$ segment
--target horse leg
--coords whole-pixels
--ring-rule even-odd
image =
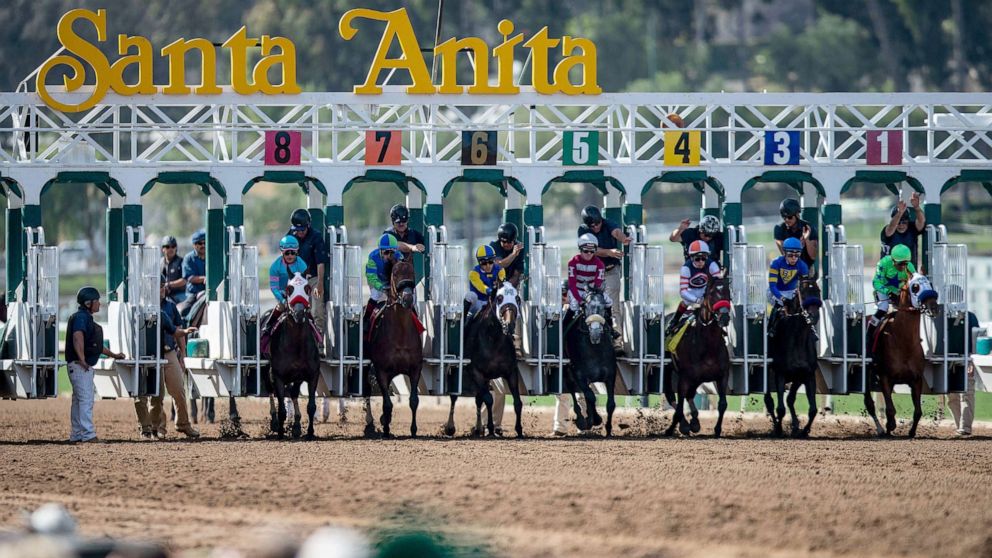
[[[787,403],[791,421],[791,437],[798,437],[799,429],[799,419],[795,409],[795,404],[799,387],[800,385],[798,381],[793,381],[790,386],[787,398]]]
[[[232,424],[232,425],[238,429],[240,429],[240,416],[237,408],[236,401],[235,397],[233,395],[229,397],[229,420]]]
[[[878,437],[879,436],[884,436],[885,433],[877,416],[875,403],[873,395],[870,390],[866,390],[864,394],[864,405],[869,415],[873,420],[875,424]]]
[[[481,410],[484,402],[483,395],[481,388],[478,388],[475,396],[476,414],[476,423],[472,430],[472,436],[478,437],[483,435],[483,431],[481,414]]]
[[[775,436],[783,436],[784,417],[786,413],[785,402],[785,373],[774,373],[776,384],[777,403],[776,410],[776,423]]]
[[[714,429],[714,437],[719,438],[722,433],[722,424],[726,410],[728,406],[726,394],[727,394],[728,388],[729,377],[725,375],[717,383],[718,397],[719,395],[718,406],[718,419]]]
[[[522,409],[523,407],[521,397],[519,391],[519,384],[516,371],[515,369],[506,378],[509,389],[513,398],[513,404],[516,417],[515,424],[515,431],[518,438],[523,437],[522,422]]]
[[[616,407],[615,392],[616,374],[611,370],[607,377],[606,385],[607,389],[607,409],[606,432],[607,437],[612,437],[612,420]]]
[[[700,431],[701,427],[698,417],[699,413],[695,403],[695,394],[690,394],[687,398],[687,403],[690,410],[690,418],[689,423],[691,433],[697,433]]]
[[[450,401],[451,401],[448,418],[444,428],[444,434],[447,436],[454,436],[456,429],[454,423],[454,418],[455,404],[457,400],[458,396],[456,395],[450,395]]]
[[[774,405],[774,400],[771,394],[771,389],[769,385],[764,395],[764,400],[767,412],[773,423],[773,435],[776,435],[781,427],[776,421]]]
[[[314,427],[316,411],[317,411],[316,394],[317,381],[314,379],[308,382],[308,399],[307,410],[309,419],[307,432],[305,439],[309,441],[315,440]],[[324,397],[325,406],[327,406],[328,398]]]
[[[676,417],[672,417],[678,419],[678,426],[680,433],[684,436],[688,436],[691,431],[690,425],[686,419],[683,408],[684,401],[691,396],[691,393],[683,384],[677,393],[677,407],[678,409]]]
[[[290,387],[290,395],[293,404],[294,416],[292,430],[292,437],[297,440],[302,434],[302,426],[301,428],[302,414],[299,405],[300,384],[298,383]]]
[[[587,426],[587,422],[585,417],[583,415],[577,397],[578,397],[576,392],[572,392],[573,405],[573,409],[576,415],[575,421],[576,427],[580,432],[587,430],[591,426]]]
[[[493,417],[493,411],[494,399],[489,387],[489,382],[483,380],[481,390],[482,400],[485,405],[487,414],[487,424],[486,424],[488,436],[495,437],[495,425]]]
[[[376,373],[376,378],[383,397],[383,407],[380,419],[383,437],[387,438],[391,436],[389,427],[391,422],[393,405],[391,400],[390,391],[390,381],[380,373]]]
[[[585,384],[582,388],[587,410],[587,425],[590,429],[596,426],[601,425],[603,421],[596,408],[596,396],[592,389],[591,384]]]
[[[371,397],[370,390],[367,390],[364,399],[365,422],[364,435],[366,437],[372,437],[377,433],[374,425],[374,418],[371,411]]]
[[[281,378],[274,378],[275,397],[277,402],[277,408],[276,427],[275,431],[277,439],[283,439],[285,435],[284,423],[287,416],[287,412],[285,404],[285,387]]]
[[[408,375],[410,379],[411,385],[409,400],[409,406],[411,410],[411,437],[416,437],[418,429],[416,420],[417,410],[419,406],[419,392],[418,394],[420,375],[420,370],[419,367],[416,371],[411,371]]]
[[[923,414],[921,404],[922,384],[923,380],[922,378],[918,378],[910,384],[911,390],[911,395],[914,407],[913,420],[911,428],[908,434],[908,438],[914,438],[916,434],[918,424]]]
[[[816,400],[816,386],[815,371],[809,375],[805,383],[805,387],[807,395],[808,405],[809,406],[807,423],[799,433],[799,438],[804,438],[808,437],[813,423],[818,412]]]
[[[272,394],[271,392],[269,396],[270,410],[270,431],[273,435],[277,433],[279,427],[277,407],[274,395],[274,389]]]
[[[673,391],[670,403],[674,411],[671,423],[664,433],[665,436],[673,436],[675,429],[680,423],[682,410],[682,402],[680,398],[675,396]]]
[[[896,411],[892,396],[893,386],[888,377],[882,377],[880,380],[881,388],[885,402],[886,407],[885,411],[886,415],[886,431],[890,436],[897,426],[896,417]]]

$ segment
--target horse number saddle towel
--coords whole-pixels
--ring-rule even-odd
[[[685,333],[692,323],[692,318],[690,317],[682,320],[682,322],[671,336],[666,342],[666,350],[669,352],[674,354],[679,344]]]

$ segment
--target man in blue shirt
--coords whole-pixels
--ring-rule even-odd
[[[287,234],[291,235],[299,241],[299,259],[306,263],[307,267],[304,275],[307,279],[312,294],[311,301],[311,312],[317,326],[323,333],[326,329],[326,319],[324,295],[325,262],[329,261],[329,254],[322,233],[311,228],[311,215],[305,208],[295,209],[291,217],[292,226]]]
[[[182,314],[186,313],[196,300],[202,297],[201,293],[205,293],[206,275],[206,245],[206,232],[202,228],[191,235],[191,242],[195,248],[184,256],[182,265],[183,277],[186,281],[186,299],[179,304],[179,309]]]
[[[93,367],[97,362],[101,354],[122,360],[126,356],[121,353],[115,353],[103,346],[103,330],[92,317],[100,308],[100,295],[98,290],[91,286],[85,286],[78,291],[76,298],[79,308],[68,319],[64,350],[69,379],[72,386],[71,423],[70,442],[93,442],[98,441],[92,419],[95,392]]]

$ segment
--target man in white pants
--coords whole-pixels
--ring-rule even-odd
[[[93,367],[97,362],[101,354],[122,360],[125,355],[113,352],[108,348],[104,348],[102,328],[94,321],[93,316],[100,308],[100,295],[98,290],[91,286],[85,286],[78,291],[76,298],[79,308],[68,320],[64,352],[68,366],[69,380],[72,385],[71,426],[70,442],[93,442],[98,441],[92,417],[95,393]]]

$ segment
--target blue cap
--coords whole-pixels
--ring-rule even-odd
[[[195,244],[199,242],[205,242],[206,238],[206,233],[204,229],[200,229],[192,234],[191,239],[191,243]]]

